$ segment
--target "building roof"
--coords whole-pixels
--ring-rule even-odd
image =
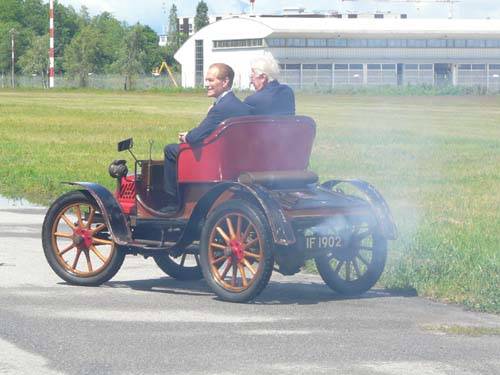
[[[273,34],[298,34],[304,35],[315,34],[385,34],[389,33],[412,34],[416,35],[433,33],[458,34],[462,35],[467,34],[485,35],[500,34],[500,20],[494,19],[380,19],[363,18],[343,19],[331,17],[332,18],[266,17],[236,16],[233,18],[251,19],[268,27],[274,31]],[[224,22],[228,19],[224,19],[217,22]]]

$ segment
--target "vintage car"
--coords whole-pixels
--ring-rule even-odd
[[[49,207],[43,226],[43,246],[45,255],[54,272],[68,283],[85,286],[96,286],[110,280],[119,270],[127,254],[153,257],[160,268],[171,277],[182,280],[205,279],[210,288],[224,301],[243,302],[254,299],[268,283],[273,269],[287,276],[299,272],[307,260],[313,260],[321,277],[331,289],[345,295],[358,295],[368,290],[376,283],[384,269],[388,240],[396,239],[396,229],[386,202],[373,186],[360,180],[333,180],[319,184],[317,175],[307,169],[317,125],[311,118],[303,116],[249,116],[230,119],[224,122],[201,144],[194,147],[182,143],[178,161],[178,190],[180,202],[176,212],[162,212],[166,197],[163,191],[163,160],[137,160],[131,150],[132,139],[118,143],[119,151],[128,150],[135,158],[134,172],[129,174],[124,160],[116,161],[110,166],[110,174],[117,179],[117,187],[114,193],[95,183],[81,182],[69,183],[77,189],[61,196]]]

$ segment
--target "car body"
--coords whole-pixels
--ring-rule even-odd
[[[321,277],[335,291],[349,295],[360,294],[372,287],[379,278],[385,265],[388,241],[396,238],[396,228],[386,202],[373,186],[360,180],[333,180],[319,184],[317,174],[307,170],[317,128],[314,120],[305,116],[248,116],[226,120],[200,145],[181,144],[178,160],[178,193],[180,200],[177,210],[166,212],[161,210],[167,199],[163,189],[163,160],[136,160],[133,173],[129,174],[124,161],[116,161],[110,167],[110,173],[117,181],[116,191],[112,192],[95,183],[79,182],[71,183],[76,189],[57,199],[46,214],[43,230],[43,245],[48,262],[57,274],[68,282],[79,285],[98,285],[110,279],[119,269],[126,254],[152,256],[163,271],[176,279],[189,280],[204,277],[211,288],[221,299],[234,302],[244,302],[254,299],[267,284],[274,269],[288,276],[299,272],[307,260],[314,260]],[[131,139],[119,143],[119,150],[131,149]]]

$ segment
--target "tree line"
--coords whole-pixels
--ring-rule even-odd
[[[169,16],[168,43],[166,47],[159,47],[157,33],[148,26],[140,24],[130,25],[117,19],[110,13],[104,12],[92,17],[84,5],[77,11],[71,6],[65,6],[55,1],[55,69],[58,74],[66,74],[77,79],[81,87],[87,86],[89,74],[121,74],[124,78],[124,89],[132,89],[134,76],[149,73],[164,61],[175,68],[176,64],[173,55],[189,36],[180,32],[177,19],[177,6],[172,5]],[[45,86],[49,63],[48,57],[49,37],[49,24],[48,20],[49,6],[40,0],[0,0],[0,74],[7,75],[12,69],[11,52],[11,38],[15,38],[15,72],[30,75],[40,75]],[[208,7],[204,1],[199,1],[195,19],[195,31],[208,24]]]

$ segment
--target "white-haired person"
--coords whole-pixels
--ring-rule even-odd
[[[251,82],[257,92],[245,98],[244,103],[250,106],[253,115],[295,115],[295,97],[292,89],[287,85],[279,83],[277,79],[279,75],[279,69],[278,65],[274,59],[267,57],[262,57],[253,61],[251,65]]]

